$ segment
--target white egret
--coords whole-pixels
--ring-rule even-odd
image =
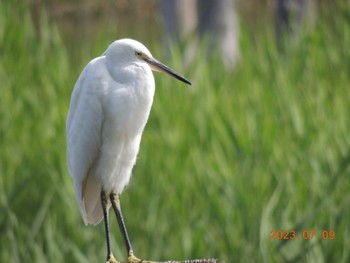
[[[144,45],[134,40],[128,39],[123,39],[113,42],[102,55],[90,61],[80,75],[76,83],[72,94],[66,127],[67,139],[67,161],[69,172],[74,180],[74,187],[82,218],[86,224],[98,224],[103,217],[106,231],[107,253],[107,262],[115,262],[111,249],[109,229],[108,212],[111,204],[115,212],[128,254],[128,262],[138,262],[138,259],[134,256],[121,211],[119,197],[125,187],[129,182],[139,149],[142,133],[150,113],[155,89],[155,83],[152,70],[166,73],[188,84],[192,83],[155,59]]]

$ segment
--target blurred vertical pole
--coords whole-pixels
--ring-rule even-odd
[[[187,38],[194,34],[195,31],[197,26],[197,13],[196,0],[177,0],[177,5],[178,11],[181,17],[179,18],[181,19],[179,25],[181,28],[180,34],[182,39],[186,39]]]
[[[224,64],[227,69],[232,69],[239,58],[239,46],[238,42],[239,34],[238,19],[235,11],[234,0],[209,0],[203,1],[197,0],[161,0],[161,11],[163,20],[165,44],[168,50],[172,43],[180,43],[185,40],[191,40],[186,51],[186,57],[192,59],[198,51],[198,42],[204,39],[208,42],[207,56],[210,58],[216,53],[220,54]]]
[[[196,0],[160,0],[160,8],[163,25],[163,40],[165,52],[168,56],[173,45],[181,45],[184,41],[188,42],[185,50],[185,64],[188,64],[193,58],[195,51],[196,41],[193,34],[197,26]],[[192,40],[190,41],[186,41],[187,40]]]
[[[284,50],[284,45],[287,38],[291,32],[289,17],[289,13],[288,0],[276,0],[274,13],[275,11],[275,25],[276,39],[277,45],[280,50]]]
[[[220,52],[221,57],[226,68],[231,70],[239,58],[239,46],[238,42],[239,38],[239,32],[238,21],[234,6],[234,2],[231,0],[208,0],[197,2],[199,17],[199,23],[198,30],[200,37],[206,39],[208,42],[208,56],[216,52]]]
[[[40,23],[40,17],[41,1],[39,0],[35,0],[31,1],[31,16],[34,26],[35,29],[38,34],[42,33],[41,32]]]
[[[168,52],[171,45],[171,43],[178,43],[179,41],[179,37],[178,18],[176,4],[174,0],[161,0],[160,10],[161,12],[164,31],[163,29],[163,41],[165,42],[165,46]]]
[[[317,18],[317,2],[314,0],[299,0],[298,2],[296,18],[296,31],[298,32],[309,29],[313,28],[315,26],[315,22]]]
[[[275,0],[275,8],[274,8],[276,40],[278,48],[283,51],[287,42],[291,40],[292,38],[297,39],[302,32],[313,27],[315,23],[317,12],[316,4],[315,0]]]
[[[179,23],[180,29],[181,27],[180,33],[181,41],[185,43],[185,57],[184,62],[186,66],[191,63],[198,52],[198,40],[196,36],[196,30],[198,26],[197,7],[197,0],[177,0],[178,13],[181,17],[180,18],[181,23]]]

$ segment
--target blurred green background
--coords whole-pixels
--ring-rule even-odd
[[[122,26],[86,18],[87,23],[82,30],[72,17],[58,16],[53,12],[66,8],[68,1],[51,3],[2,0],[0,4],[0,256],[0,262],[104,262],[106,250],[103,225],[85,227],[79,213],[73,190],[73,183],[67,171],[65,160],[65,121],[74,84],[85,64],[92,58],[101,54],[113,39],[129,36],[146,44],[154,55],[191,80],[193,84],[190,88],[164,75],[155,74],[157,87],[153,109],[145,130],[137,163],[133,171],[133,177],[121,200],[126,222],[136,255],[142,258],[160,260],[216,257],[221,262],[350,262],[350,84],[350,9],[348,1],[334,1],[330,9],[324,8],[313,29],[304,33],[281,53],[276,46],[272,28],[266,18],[264,30],[255,30],[248,16],[242,17],[240,40],[241,59],[233,71],[226,71],[218,57],[208,62],[205,55],[197,55],[189,66],[183,66],[183,48],[175,46],[169,56],[162,53],[160,21],[153,9],[157,7],[157,1],[125,3],[129,9],[122,10],[128,19]],[[300,238],[304,230],[315,230],[315,238],[291,240],[271,240],[271,230],[295,230]],[[112,217],[112,244],[115,256],[119,259],[126,259],[125,251],[115,219]],[[323,230],[333,230],[336,235],[333,240],[320,238]]]

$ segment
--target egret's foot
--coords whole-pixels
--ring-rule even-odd
[[[106,263],[120,263],[113,257],[115,256],[111,255],[108,257],[108,259]]]
[[[126,262],[131,263],[137,263],[144,262],[144,260],[140,259],[139,259],[132,254],[130,256],[129,254],[128,261]]]

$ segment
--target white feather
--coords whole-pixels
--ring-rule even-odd
[[[67,136],[67,162],[70,174],[73,178],[76,196],[84,222],[88,224],[96,224],[100,222],[103,216],[100,200],[100,194],[102,189],[108,194],[112,192],[120,194],[129,182],[132,168],[136,161],[142,133],[151,109],[155,89],[154,78],[149,65],[135,56],[135,50],[152,57],[150,53],[140,42],[128,39],[116,41],[109,46],[104,55],[93,60],[87,65],[81,74],[75,86],[72,94],[66,128]]]

